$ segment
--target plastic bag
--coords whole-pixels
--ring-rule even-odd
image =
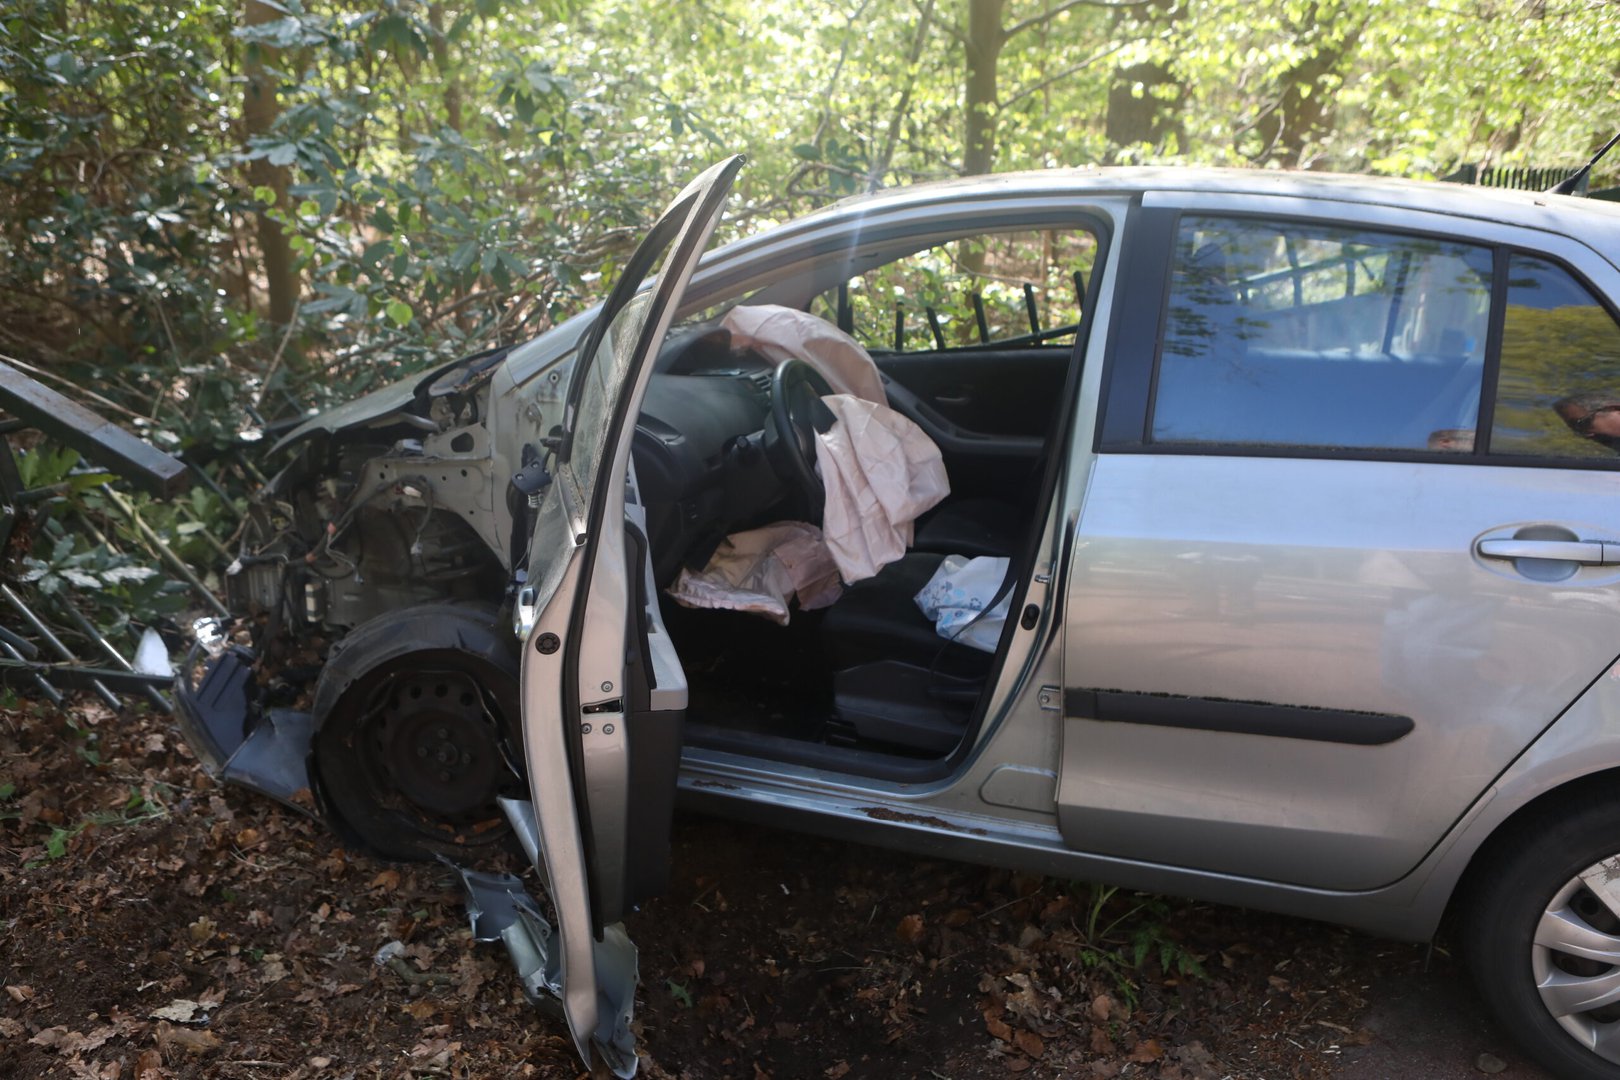
[[[925,616],[935,623],[936,631],[941,637],[986,652],[995,652],[1009,611],[1012,589],[1008,590],[989,611],[984,610],[1001,589],[1011,563],[1007,557],[950,555],[944,559],[929,581],[915,597],[915,601]]]

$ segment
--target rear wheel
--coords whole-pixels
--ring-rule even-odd
[[[1539,815],[1506,837],[1498,854],[1480,868],[1464,926],[1468,961],[1482,996],[1526,1052],[1559,1077],[1620,1080],[1620,804],[1609,802]]]
[[[477,850],[505,841],[510,832],[495,800],[501,795],[527,797],[517,757],[518,660],[511,634],[501,634],[492,608],[435,604],[392,613],[357,627],[335,649],[316,686],[314,709],[318,729],[313,753],[322,796],[341,836],[385,858],[420,861],[443,855],[462,861]]]

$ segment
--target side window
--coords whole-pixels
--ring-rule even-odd
[[[1620,325],[1569,272],[1543,259],[1515,252],[1510,258],[1508,287],[1503,322],[1500,371],[1490,445],[1493,454],[1612,458],[1620,449]]]
[[[1180,221],[1150,428],[1154,441],[1288,446],[1472,451],[1489,317],[1492,254],[1489,248],[1381,231],[1268,220],[1188,216]]]
[[[852,335],[874,354],[940,351],[983,346],[1044,344],[1071,348],[1081,316],[1085,283],[1091,278],[1097,247],[1092,233],[1078,229],[1003,231],[967,237],[909,253],[871,268],[818,297],[810,310],[837,323],[841,293]]]

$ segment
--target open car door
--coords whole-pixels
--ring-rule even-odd
[[[558,921],[554,937],[535,911],[526,914],[540,953],[525,986],[559,995],[576,1047],[589,1065],[593,1046],[618,1077],[633,1076],[637,1059],[628,1027],[636,982],[636,951],[618,922],[636,903],[662,888],[668,874],[670,814],[679,762],[687,686],[673,650],[657,628],[656,601],[629,476],[631,438],[656,354],[744,158],[734,157],[705,171],[676,198],[628,263],[576,357],[553,476],[538,509],[517,617],[525,642],[522,663],[522,723],[532,808],[506,809],[549,891]]]

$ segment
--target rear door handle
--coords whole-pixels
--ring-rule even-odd
[[[1501,539],[1483,539],[1477,542],[1476,551],[1481,557],[1506,560],[1533,559],[1569,562],[1585,565],[1620,565],[1620,541],[1580,540]]]

